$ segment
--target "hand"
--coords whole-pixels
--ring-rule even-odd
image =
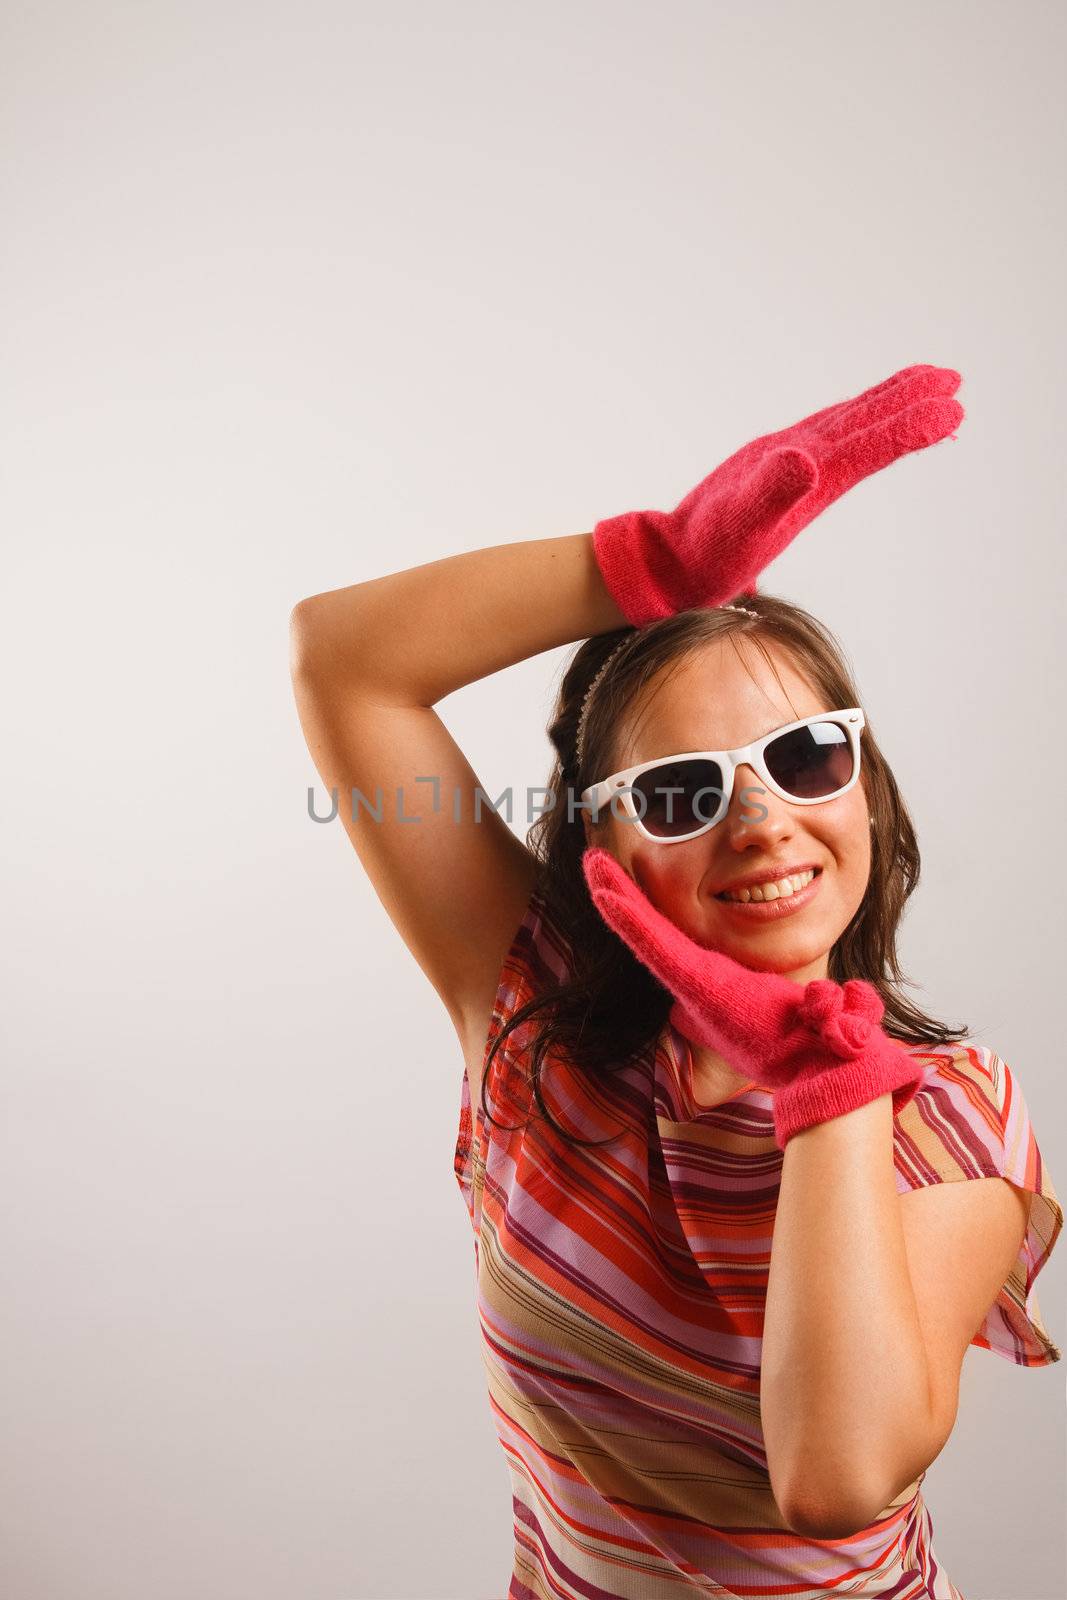
[[[606,850],[590,846],[582,856],[583,871],[592,898],[602,918],[675,998],[670,1021],[695,1042],[716,1050],[737,1071],[775,1093],[775,1137],[782,1149],[795,1132],[893,1091],[896,1113],[909,1102],[923,1076],[923,1067],[885,1034],[879,1025],[885,1009],[876,989],[864,980],[850,979],[843,986],[822,978],[801,985],[777,974],[753,971],[722,953],[698,944],[655,908],[634,880]]]
[[[631,512],[598,522],[593,535],[595,557],[609,592],[626,619],[636,626],[694,607],[719,605],[755,588],[757,577],[806,525],[850,487],[905,455],[954,434],[965,414],[954,397],[961,381],[960,373],[925,364],[906,368],[853,399],[834,404],[785,429],[756,438],[722,463],[670,512]]]

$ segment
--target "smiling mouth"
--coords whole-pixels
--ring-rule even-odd
[[[769,903],[780,899],[785,900],[791,898],[805,888],[821,874],[822,869],[818,868],[794,876],[737,891],[717,893],[714,898],[723,902],[744,904],[753,903]]]

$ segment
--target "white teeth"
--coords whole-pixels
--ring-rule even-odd
[[[815,871],[810,869],[803,873],[773,882],[727,894],[723,897],[743,903],[772,901],[781,898],[787,898],[811,882],[815,875]]]

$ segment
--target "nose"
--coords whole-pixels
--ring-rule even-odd
[[[795,810],[762,783],[757,772],[748,763],[737,767],[729,810],[723,824],[732,842],[739,848],[789,836],[795,825]]]

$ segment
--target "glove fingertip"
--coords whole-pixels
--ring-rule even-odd
[[[598,846],[592,846],[587,848],[582,857],[582,867],[587,882],[591,890],[595,887],[608,886],[611,882],[615,860],[608,851]]]

